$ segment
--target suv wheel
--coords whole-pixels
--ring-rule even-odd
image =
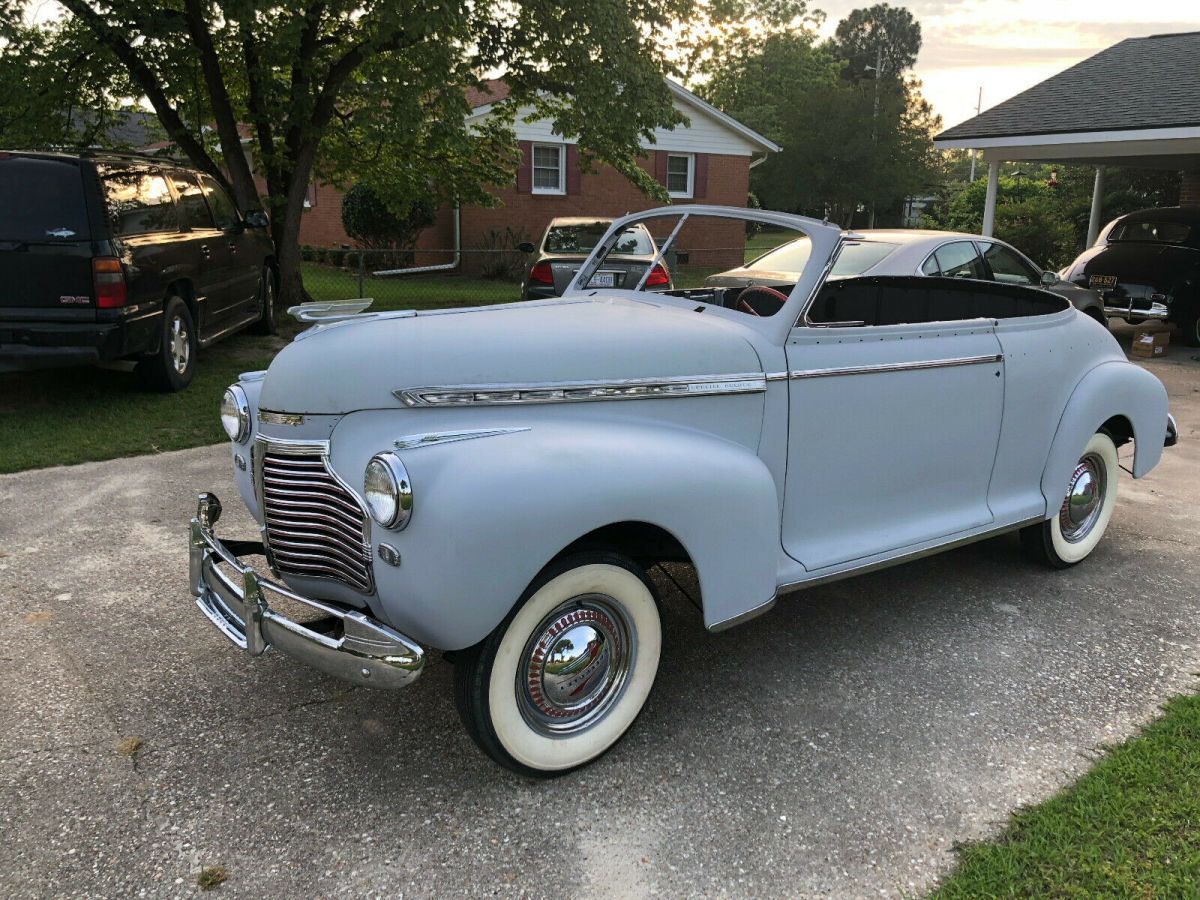
[[[261,316],[251,327],[252,333],[267,335],[277,333],[276,309],[276,278],[270,267],[264,266],[261,274],[258,292],[260,300],[263,306]]]
[[[137,367],[147,386],[153,390],[164,392],[175,392],[184,389],[193,379],[196,367],[197,341],[192,317],[185,303],[179,296],[170,295],[165,302],[162,330],[158,350],[155,354],[140,361]]]

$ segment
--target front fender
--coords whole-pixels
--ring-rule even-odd
[[[1068,400],[1053,440],[1041,481],[1041,490],[1047,502],[1047,516],[1057,510],[1072,471],[1088,441],[1108,419],[1120,415],[1128,419],[1132,425],[1135,445],[1133,476],[1138,479],[1152,469],[1160,459],[1166,434],[1168,403],[1165,388],[1154,375],[1126,361],[1115,360],[1097,365],[1081,379]]]
[[[707,626],[766,603],[774,595],[776,566],[780,551],[778,502],[774,479],[753,450],[732,441],[688,428],[556,415],[551,423],[539,417],[524,430],[465,440],[436,442],[397,451],[411,477],[415,501],[411,521],[403,531],[372,530],[373,549],[383,540],[399,550],[400,566],[392,567],[374,559],[380,610],[391,625],[419,641],[446,650],[477,644],[501,621],[540,570],[566,546],[599,527],[628,521],[652,524],[672,534],[687,550],[697,569]],[[373,454],[392,448],[399,437],[395,413],[365,412],[348,415],[332,434],[331,463],[349,484],[361,484],[363,469]],[[510,420],[497,428],[522,425]]]

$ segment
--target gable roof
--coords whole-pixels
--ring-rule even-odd
[[[752,129],[714,107],[670,79],[664,79],[676,102],[692,108],[751,145],[757,151],[778,152],[782,149],[776,144]],[[484,81],[486,92],[469,87],[466,91],[466,98],[472,110],[471,117],[486,115],[493,104],[500,102],[508,97],[509,88],[501,78]]]
[[[1126,39],[978,115],[939,134],[934,140],[938,145],[967,146],[962,140],[1070,133],[1132,131],[1200,127],[1200,31]]]

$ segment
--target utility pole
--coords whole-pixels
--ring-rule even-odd
[[[972,148],[971,155],[971,166],[969,182],[973,182],[975,179],[975,173],[977,150]],[[977,117],[981,111],[982,89],[982,85],[979,89],[976,111]]]
[[[877,119],[879,100],[879,84],[882,62],[882,38],[877,44],[877,58],[874,70],[875,83],[872,122],[872,138],[873,150],[877,144]],[[872,198],[869,220],[869,228],[875,228],[875,202]]]

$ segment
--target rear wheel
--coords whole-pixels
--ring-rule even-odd
[[[1089,555],[1099,542],[1107,527],[1116,503],[1119,466],[1116,445],[1108,434],[1102,431],[1093,435],[1072,472],[1064,499],[1056,515],[1044,522],[1024,528],[1020,534],[1023,545],[1034,559],[1055,568],[1065,568],[1080,562]]]
[[[1200,307],[1194,307],[1188,317],[1179,323],[1181,329],[1184,342],[1187,346],[1194,347],[1200,347]]]
[[[592,761],[612,747],[636,719],[655,681],[661,648],[661,620],[653,587],[642,571],[627,558],[611,553],[575,554],[552,567],[536,579],[506,619],[481,643],[457,655],[455,671],[455,698],[462,721],[479,747],[501,765],[522,774],[544,777],[562,774]]]
[[[139,361],[137,368],[146,385],[153,390],[164,392],[175,392],[184,389],[194,377],[196,368],[197,342],[192,316],[182,298],[172,294],[166,299],[158,351],[154,354]]]

